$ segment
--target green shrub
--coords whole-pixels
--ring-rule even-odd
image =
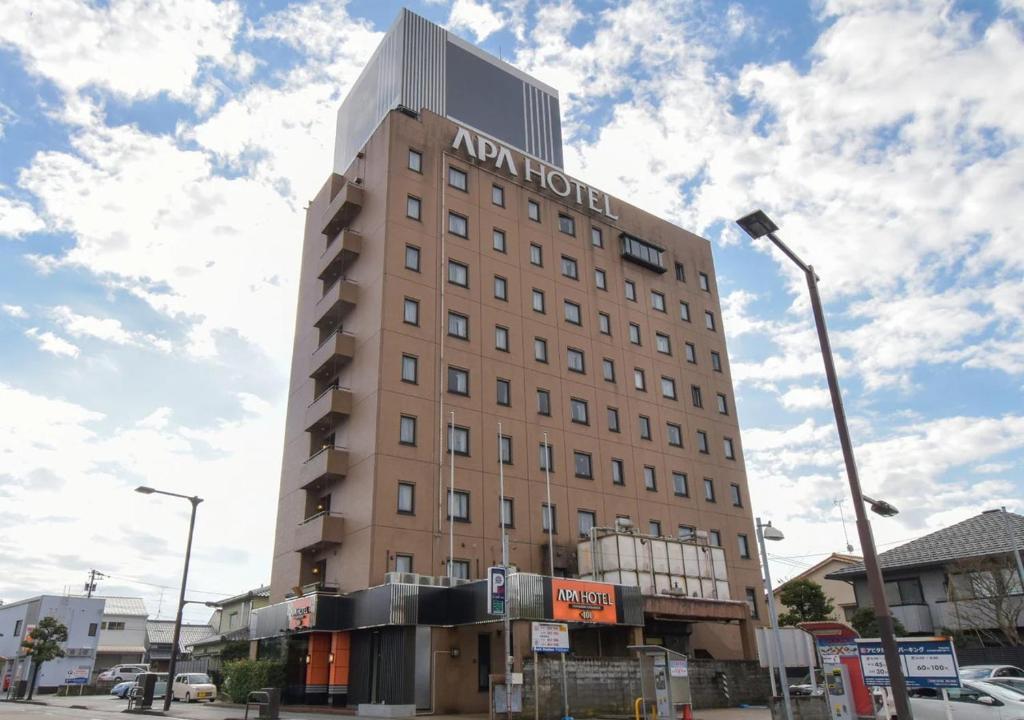
[[[268,687],[283,688],[285,683],[285,671],[284,664],[280,662],[267,660],[251,660],[245,659],[225,663],[223,671],[225,678],[225,686],[223,690],[231,701],[237,703],[245,703],[249,692]]]

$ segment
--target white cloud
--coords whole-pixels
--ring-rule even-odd
[[[4,313],[10,316],[10,317],[23,319],[28,317],[28,314],[21,305],[5,304],[1,306]]]
[[[37,341],[41,350],[59,356],[63,356],[77,358],[80,353],[80,349],[72,343],[48,331],[40,332],[38,328],[33,327],[25,331],[25,335]]]
[[[3,139],[7,127],[17,121],[17,116],[11,108],[0,101],[0,139]]]
[[[169,341],[149,333],[141,332],[132,332],[125,329],[119,320],[78,314],[66,306],[56,306],[51,311],[51,315],[56,322],[62,326],[67,333],[76,338],[89,337],[120,345],[143,347],[151,347],[165,353],[171,352],[172,346]]]
[[[502,28],[505,24],[505,20],[502,15],[495,10],[490,3],[482,0],[455,0],[452,6],[447,23],[449,29],[456,31],[463,30],[472,32],[477,43],[483,42],[488,37]]]
[[[787,410],[801,410],[827,408],[831,406],[831,397],[826,387],[791,387],[778,398]]]
[[[4,236],[17,239],[25,235],[44,230],[46,226],[42,219],[38,216],[30,205],[21,201],[11,199],[0,195],[0,237]]]

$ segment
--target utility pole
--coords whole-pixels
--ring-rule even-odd
[[[106,576],[102,573],[94,569],[91,569],[89,575],[89,580],[85,588],[87,594],[87,598],[91,598],[96,588],[95,581],[99,578],[105,578]]]

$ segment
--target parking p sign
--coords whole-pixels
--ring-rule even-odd
[[[489,613],[492,615],[504,616],[506,611],[506,569],[503,567],[493,566],[488,569],[488,583]]]

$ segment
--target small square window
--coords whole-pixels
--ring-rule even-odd
[[[448,391],[449,393],[467,396],[469,395],[469,371],[461,368],[449,367],[447,379]]]
[[[590,538],[592,528],[596,526],[596,515],[593,511],[583,510],[577,510],[578,520],[578,530],[580,538]]]
[[[589,425],[588,410],[588,405],[586,401],[578,398],[571,398],[570,402],[571,412],[571,421],[574,423]]]
[[[708,545],[716,547],[721,547],[721,536],[720,531],[716,530],[708,530]]]
[[[709,502],[716,502],[714,482],[711,478],[704,478],[704,490],[705,500]]]
[[[650,420],[647,416],[641,415],[639,418],[640,439],[651,441],[652,440],[651,425]]]
[[[507,289],[507,279],[500,276],[494,276],[494,297],[499,300],[506,301],[508,300]]]
[[[448,498],[448,518],[456,521],[469,522],[470,517],[469,512],[469,503],[470,499],[469,492],[457,490],[453,491],[449,489],[447,494]]]
[[[416,445],[416,417],[403,415],[400,418],[400,443],[407,445]]]
[[[408,158],[408,169],[418,173],[422,173],[422,153],[413,149],[409,149]]]
[[[738,534],[737,539],[740,558],[744,559],[748,559],[751,557],[749,543],[747,535],[743,534]]]
[[[541,268],[543,265],[543,258],[542,247],[534,243],[530,243],[530,263]]]
[[[452,260],[448,260],[448,279],[449,283],[464,287],[468,287],[469,281],[468,275],[470,270],[466,264]]]
[[[416,220],[421,220],[421,200],[417,197],[411,195],[407,197],[407,217]]]
[[[405,268],[416,272],[420,272],[420,248],[412,245],[406,245],[405,252]]]
[[[542,529],[544,533],[557,534],[557,506],[544,503],[542,505]]]
[[[644,466],[643,470],[644,480],[644,486],[647,491],[656,491],[657,488],[656,483],[656,475],[655,468],[650,466]]]
[[[528,215],[529,219],[540,223],[540,205],[537,201],[530,199],[532,200],[528,200]]]
[[[498,405],[505,406],[511,406],[511,382],[506,379],[498,378],[496,382],[496,401]]]
[[[634,368],[634,385],[636,390],[641,391],[646,391],[645,371],[640,368]]]
[[[720,414],[725,415],[729,415],[728,407],[728,403],[726,395],[721,393],[716,394],[717,409]]]
[[[401,514],[414,514],[415,500],[414,492],[415,488],[414,484],[403,482],[398,482],[397,507],[397,512]]]
[[[559,231],[570,236],[575,236],[575,220],[571,217],[563,214],[559,214],[558,219]]]
[[[680,301],[680,320],[687,322],[691,322],[690,310],[688,302],[684,301]]]
[[[403,319],[405,323],[413,325],[419,325],[419,303],[417,300],[405,297],[403,309]]]
[[[652,309],[662,312],[666,312],[665,297],[661,292],[655,291],[651,291],[651,301]]]
[[[668,335],[661,333],[656,333],[656,348],[659,353],[671,355],[671,343],[670,338]]]
[[[544,292],[537,289],[533,289],[532,294],[532,309],[536,312],[541,313],[545,313],[545,301]]]
[[[692,403],[695,408],[703,408],[702,397],[702,392],[700,387],[696,385],[691,385],[691,395]]]
[[[627,300],[635,302],[637,298],[635,281],[627,280],[625,282],[625,295]]]
[[[509,332],[508,328],[501,326],[495,326],[495,349],[505,352],[509,352]]]
[[[745,591],[746,602],[750,608],[751,618],[755,619],[759,618],[757,603],[757,591],[753,588],[746,588]],[[719,540],[716,544],[720,546],[720,536]]]
[[[502,498],[502,526],[506,528],[510,528],[514,527],[514,500],[511,498]]]
[[[602,229],[595,227],[591,229],[591,236],[592,244],[594,247],[603,248],[604,246]]]
[[[492,203],[497,206],[504,207],[505,205],[505,198],[504,187],[497,185],[492,185],[491,196]]]
[[[612,459],[611,463],[612,473],[612,483],[620,486],[625,484],[624,475],[624,462],[620,459]]]
[[[598,313],[599,319],[599,329],[602,334],[611,336],[610,320],[610,316],[606,313],[600,312]]]
[[[722,372],[721,354],[716,351],[711,351],[710,355],[711,357],[711,363],[713,371],[718,372]]]
[[[468,190],[468,177],[465,172],[455,167],[449,166],[448,173],[448,185],[464,192]]]
[[[469,331],[468,326],[469,317],[449,310],[448,317],[448,335],[457,338],[467,340]]]
[[[677,472],[673,472],[673,489],[674,495],[681,497],[689,497],[688,482],[688,478],[685,473]]]
[[[608,428],[610,432],[620,432],[619,410],[613,407],[607,407],[607,414]]]
[[[662,529],[661,522],[656,520],[649,521],[648,532],[651,536],[658,537],[662,537]]]
[[[631,343],[637,345],[641,345],[641,335],[640,326],[636,323],[629,322],[629,339]]]
[[[466,560],[452,560],[450,564],[451,565],[450,572],[451,577],[466,580],[470,579],[470,562]]]
[[[592,471],[592,456],[588,453],[578,451],[574,451],[574,460],[575,476],[580,478],[589,479],[593,478]]]
[[[707,433],[703,431],[698,430],[696,434],[697,434],[697,439],[698,451],[703,454],[708,454],[709,452]]]
[[[696,528],[686,525],[678,525],[677,535],[680,540],[691,541],[696,537]]]
[[[537,388],[537,410],[538,414],[550,417],[551,413],[550,392],[547,390]]]
[[[695,346],[691,343],[685,343],[685,354],[687,362],[694,364],[697,363]]]
[[[705,273],[700,271],[699,276],[699,285],[701,290],[708,292],[710,292],[710,285],[709,276]]]
[[[614,360],[607,358],[603,358],[602,363],[603,380],[615,383],[615,375]]]
[[[667,429],[667,436],[668,444],[672,446],[679,447],[683,447],[682,430],[681,426],[675,423],[667,423],[666,427]]]
[[[506,233],[502,230],[495,228],[492,232],[492,246],[494,250],[501,253],[507,253]]]
[[[581,325],[581,310],[578,304],[565,299],[564,304],[564,312],[565,320],[570,323],[576,325]]]
[[[595,284],[598,289],[603,290],[607,290],[607,280],[605,271],[601,269],[597,268],[594,272],[595,272]]]
[[[470,448],[469,438],[470,432],[469,428],[456,426],[449,423],[447,435],[448,451],[458,455],[468,456]]]
[[[563,276],[574,280],[578,279],[578,265],[576,260],[571,257],[563,255],[561,258],[561,271]]]
[[[448,215],[448,229],[451,234],[468,239],[468,221],[466,217],[454,212],[450,211]]]
[[[672,377],[661,376],[661,391],[664,398],[675,400],[677,398],[675,381]]]
[[[675,271],[676,279],[681,282],[685,282],[686,280],[685,269],[682,263],[676,262],[675,265]]]
[[[743,507],[740,485],[733,483],[730,486],[730,497],[733,507]]]
[[[704,315],[705,319],[705,325],[708,330],[714,331],[716,330],[715,319],[714,314],[709,311],[705,311]]]
[[[724,455],[726,459],[735,460],[736,458],[734,446],[732,438],[723,438],[723,443]]]
[[[581,373],[585,373],[584,355],[583,351],[572,348],[567,348],[567,366],[570,371]]]
[[[543,338],[535,338],[534,342],[535,360],[539,362],[548,363],[548,351],[547,340]]]
[[[402,573],[413,573],[413,556],[407,554],[395,553],[395,572]]]
[[[418,382],[418,360],[415,356],[407,355],[402,355],[401,380],[404,382],[415,384]]]
[[[539,469],[542,471],[547,471],[554,472],[553,455],[553,446],[550,444],[540,443],[538,447],[539,453]]]

